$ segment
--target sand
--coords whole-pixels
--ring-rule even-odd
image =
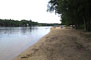
[[[88,33],[86,33],[79,31],[69,28],[62,28],[64,29],[57,27],[59,28],[52,28],[50,32],[51,33],[49,33],[38,41],[37,43],[33,45],[25,51],[15,58],[13,59],[16,60],[91,60],[91,35]]]

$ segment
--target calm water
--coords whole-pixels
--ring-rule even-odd
[[[42,37],[47,34],[50,30],[50,27],[31,27],[33,28],[27,27],[0,27],[0,60],[11,60],[22,52],[29,47],[35,43]]]

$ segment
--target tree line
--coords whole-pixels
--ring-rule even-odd
[[[56,23],[55,23],[51,24],[53,23],[48,24],[50,23],[41,23],[35,22],[31,20],[26,20],[24,19],[20,21],[19,20],[7,19],[0,19],[0,26],[3,27],[25,27],[29,26],[27,27],[36,26],[49,26],[60,25]]]
[[[0,26],[9,27],[13,27],[24,26],[22,27],[30,26],[34,26],[38,24],[37,22],[32,22],[34,21],[30,20],[29,21],[24,19],[24,20],[19,21],[19,20],[6,19],[0,19]]]
[[[42,26],[60,26],[62,24],[54,23],[40,23],[37,25]]]
[[[77,29],[83,28],[85,31],[91,31],[91,0],[50,0],[48,3],[48,11],[53,12],[51,11],[55,11],[55,13],[58,13],[61,17],[62,19],[61,20],[62,24],[67,25],[71,25]]]

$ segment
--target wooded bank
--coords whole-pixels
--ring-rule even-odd
[[[91,0],[50,0],[48,4],[48,11],[53,12],[51,11],[55,11],[55,13],[57,13],[61,16],[59,17],[63,19],[61,19],[62,24],[67,25],[75,25],[75,28],[78,29],[84,29],[86,31],[91,31]]]

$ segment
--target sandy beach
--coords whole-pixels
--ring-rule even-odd
[[[59,28],[52,28],[50,32],[45,36],[39,40],[36,44],[33,45],[25,51],[20,54],[20,55],[13,59],[16,60],[91,60],[91,34],[86,32],[86,33],[79,31],[69,28],[64,28],[62,29],[58,27]]]

